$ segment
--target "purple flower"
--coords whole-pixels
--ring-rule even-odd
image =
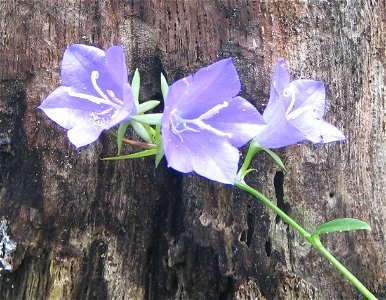
[[[97,140],[101,132],[129,119],[136,111],[131,88],[129,84],[124,52],[122,46],[114,46],[104,51],[95,47],[79,44],[75,44],[66,49],[61,66],[61,79],[62,85],[53,91],[43,102],[39,107],[48,117],[61,126],[68,130],[67,134],[70,141],[78,148],[89,144]]]
[[[309,140],[313,143],[328,143],[345,139],[345,136],[334,126],[327,122],[322,120],[325,110],[325,90],[323,82],[304,79],[296,80],[291,82],[289,73],[283,60],[279,60],[275,68],[271,84],[270,98],[266,108],[263,113],[263,117],[268,126],[256,136],[256,140],[263,146],[267,148],[278,148],[297,143],[305,140]]]
[[[228,184],[234,184],[238,167],[239,152],[236,147],[240,147],[249,141],[265,126],[261,116],[252,104],[237,95],[240,91],[241,85],[236,69],[231,59],[225,59],[198,71],[195,75],[188,76],[176,82],[170,86],[165,102],[165,106],[162,121],[162,138],[165,155],[169,166],[178,171],[185,173],[193,171],[200,175],[212,180]]]

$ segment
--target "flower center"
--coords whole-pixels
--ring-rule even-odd
[[[181,117],[178,114],[177,108],[173,110],[170,115],[170,127],[173,134],[177,135],[183,143],[182,133],[188,131],[195,132],[199,132],[202,130],[206,130],[213,133],[218,136],[224,137],[231,138],[231,134],[223,132],[206,123],[203,121],[209,119],[219,113],[221,109],[229,106],[228,102],[224,101],[223,103],[215,106],[195,119],[185,119]],[[194,125],[197,129],[191,127],[188,125]]]
[[[296,88],[295,86],[290,84],[288,87],[283,90],[283,96],[287,97],[291,96],[291,100],[290,104],[287,109],[286,114],[287,120],[295,119],[300,116],[303,112],[311,111],[315,113],[317,112],[317,106],[313,104],[306,105],[295,109],[293,109],[295,104],[296,98]]]
[[[71,91],[69,92],[69,96],[75,97],[87,100],[94,103],[99,104],[106,104],[116,109],[121,109],[123,104],[121,100],[117,98],[112,90],[106,90],[106,92],[110,97],[110,98],[102,91],[97,82],[97,80],[99,77],[99,72],[94,70],[91,73],[90,79],[93,87],[100,97],[95,96],[87,94]]]

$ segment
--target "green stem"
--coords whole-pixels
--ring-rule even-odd
[[[133,146],[139,147],[145,149],[154,149],[158,148],[158,145],[155,144],[138,141],[131,140],[126,138],[124,138],[122,139],[123,143]],[[113,137],[117,138],[117,133],[111,130],[107,130],[106,133]]]
[[[258,146],[255,142],[255,140],[251,140],[253,141],[250,143],[248,151],[243,163],[238,173],[238,175],[237,177],[242,180],[245,175],[245,173],[249,167],[250,164],[254,155],[258,153],[259,151],[263,150],[263,148]]]
[[[320,241],[319,236],[310,234],[302,227],[297,223],[266,197],[261,193],[248,185],[242,181],[239,180],[235,182],[235,186],[243,190],[252,195],[261,201],[265,205],[270,208],[278,215],[287,223],[298,232],[316,249],[348,280],[368,299],[374,300],[378,299],[346,268],[325,248],[323,246]],[[246,159],[247,161],[248,153]],[[249,162],[247,166],[249,166]]]
[[[278,215],[286,222],[297,231],[307,240],[311,242],[310,240],[311,236],[311,234],[309,233],[302,227],[298,224],[284,212],[277,206],[261,193],[248,185],[245,183],[240,181],[236,181],[235,186],[245,191],[259,199],[265,205],[271,209]]]
[[[311,238],[311,243],[329,262],[349,281],[368,299],[375,300],[377,299],[375,295],[370,292],[350,271],[333,256],[321,243],[318,235],[313,235]]]

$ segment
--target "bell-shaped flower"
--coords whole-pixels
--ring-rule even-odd
[[[252,104],[238,95],[242,87],[235,67],[231,59],[224,59],[205,68],[201,69],[194,75],[189,76],[177,81],[170,86],[165,102],[165,106],[162,121],[162,138],[165,155],[169,167],[184,173],[194,171],[198,174],[212,180],[222,183],[231,184],[235,182],[239,158],[239,152],[237,148],[244,145],[266,126],[260,114]]]
[[[61,66],[61,86],[54,90],[43,102],[39,107],[53,121],[68,130],[67,134],[70,142],[78,148],[89,144],[97,140],[101,132],[127,120],[136,113],[136,109],[131,88],[128,82],[128,76],[124,52],[122,46],[114,46],[104,51],[95,47],[79,44],[75,44],[66,49]]]
[[[334,126],[322,119],[325,112],[325,88],[323,82],[314,80],[302,79],[291,81],[290,76],[283,60],[279,60],[275,68],[271,84],[270,96],[269,101],[263,115],[267,127],[256,136],[256,140],[263,146],[267,148],[278,148],[308,140],[313,143],[327,143],[337,141],[344,140],[345,136]]]

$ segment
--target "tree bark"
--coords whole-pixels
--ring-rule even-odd
[[[257,171],[248,180],[303,226],[311,230],[323,222],[340,217],[351,217],[367,221],[373,230],[327,235],[322,242],[380,299],[386,299],[386,276],[385,133],[384,120],[385,32],[384,27],[385,1],[367,0],[350,1],[176,0],[67,0],[0,0],[0,216],[7,221],[9,238],[18,245],[12,254],[11,271],[2,271],[0,279],[0,298],[8,299],[361,299],[360,294],[296,233],[255,199],[231,187],[210,182],[192,174],[182,175],[167,168],[164,160],[157,169],[150,158],[106,163],[99,158],[116,154],[115,140],[105,135],[96,143],[77,151],[68,142],[65,131],[46,118],[36,107],[59,83],[60,59],[68,45],[80,43],[106,48],[114,44],[124,45],[130,72],[139,67],[141,74],[141,99],[161,99],[159,79],[162,71],[170,83],[224,57],[233,57],[243,83],[242,95],[263,110],[268,98],[272,69],[278,58],[284,58],[294,78],[311,78],[325,82],[328,93],[326,118],[343,131],[348,138],[345,142],[314,146],[304,143],[279,150],[289,171],[284,174],[266,155],[259,155],[253,163]],[[125,152],[136,150],[126,146]]]

